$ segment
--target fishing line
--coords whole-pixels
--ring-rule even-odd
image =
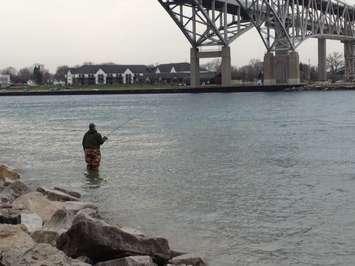
[[[119,125],[106,135],[107,137],[111,136],[111,135],[125,126],[131,122],[137,119],[144,111],[143,111],[139,113],[134,117],[129,118],[128,120],[123,123]]]

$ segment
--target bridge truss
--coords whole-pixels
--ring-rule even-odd
[[[309,38],[332,39],[354,44],[350,53],[344,55],[348,58],[352,57],[354,62],[349,64],[355,64],[355,7],[346,4],[338,0],[157,0],[179,27],[193,47],[218,46],[227,47],[240,36],[253,28],[257,30],[268,52],[287,51],[294,51],[305,40]]]

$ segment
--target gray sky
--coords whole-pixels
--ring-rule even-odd
[[[66,64],[71,66],[89,61],[96,63],[112,62],[126,64],[145,64],[189,61],[189,44],[177,27],[156,0],[15,0],[0,0],[1,5],[0,14],[1,21],[0,68],[11,66],[18,68],[36,63],[42,63],[53,72],[58,65]],[[255,31],[250,31],[234,42],[232,46],[232,64],[238,66],[248,63],[251,58],[262,58],[266,50]],[[309,59],[313,65],[317,63],[317,41],[312,39],[306,41],[299,49],[301,61],[308,63]],[[342,44],[336,41],[328,41],[328,53],[335,51],[343,52]]]

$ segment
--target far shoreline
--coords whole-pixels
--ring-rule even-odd
[[[0,90],[0,96],[55,96],[78,95],[119,95],[142,94],[181,94],[186,93],[190,94],[209,93],[231,93],[254,92],[284,92],[307,91],[336,91],[355,90],[355,84],[348,83],[346,84],[316,84],[310,85],[306,84],[288,85],[290,84],[274,85],[267,85],[263,86],[251,85],[230,86],[226,87],[218,86],[185,87],[173,87],[159,88],[150,86],[134,87],[117,88],[105,87],[79,88],[81,87],[55,89],[55,90],[46,88],[38,89],[13,89],[9,88]]]

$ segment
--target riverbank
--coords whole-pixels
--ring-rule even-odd
[[[164,88],[150,87],[133,87],[131,88],[128,86],[124,88],[117,89],[105,88],[106,87],[98,88],[69,88],[54,90],[47,90],[43,89],[39,90],[4,90],[0,91],[0,96],[29,96],[72,95],[95,95],[136,94],[170,94],[193,93],[227,93],[250,92],[261,92],[284,91],[296,90],[300,89],[303,85],[292,85],[294,86],[286,85],[260,86],[253,86],[250,85],[246,86],[235,86],[225,87],[217,86],[191,87],[168,87]]]
[[[97,86],[75,87],[53,88],[46,86],[22,89],[20,88],[12,89],[12,88],[0,90],[0,96],[30,96],[81,95],[101,95],[148,94],[170,94],[193,93],[230,93],[253,92],[274,92],[313,91],[334,91],[355,90],[355,83],[315,83],[313,84],[307,84],[287,85],[289,84],[259,86],[255,85],[239,85],[223,87],[214,85],[197,87],[176,87],[169,85],[162,85],[164,88],[153,85],[133,85],[117,86]]]
[[[156,237],[149,237],[137,230],[124,226],[110,225],[102,218],[98,209],[93,203],[82,202],[80,193],[57,187],[50,189],[43,187],[32,189],[22,182],[19,174],[6,166],[0,164],[0,265],[8,266],[15,265],[68,265],[83,266],[87,265],[106,266],[155,266],[178,265],[203,266],[207,264],[201,258],[172,250],[167,239]]]

